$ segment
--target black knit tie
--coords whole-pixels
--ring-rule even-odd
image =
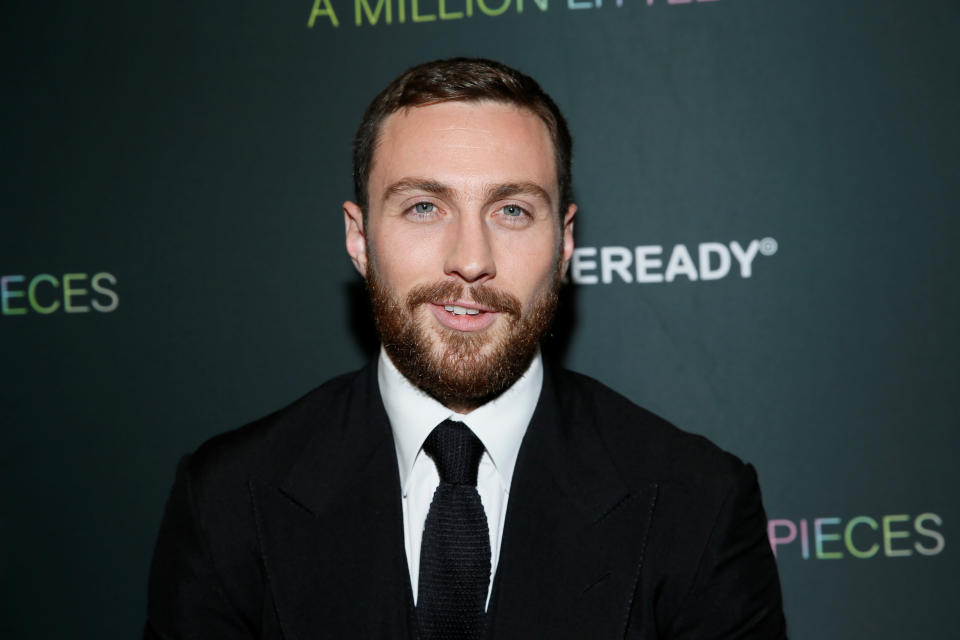
[[[421,639],[428,640],[478,639],[483,635],[485,619],[484,613],[491,568],[491,555],[487,519],[476,487],[479,462],[484,450],[483,444],[465,424],[447,420],[436,427],[426,439],[423,449],[435,462],[441,479],[425,521],[421,549],[417,612]]]

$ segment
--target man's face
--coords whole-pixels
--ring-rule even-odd
[[[573,251],[572,222],[576,207],[572,206],[558,219],[558,191],[553,145],[547,128],[533,112],[497,102],[448,102],[402,110],[389,116],[383,123],[368,182],[369,212],[365,223],[357,205],[344,203],[348,253],[367,280],[378,326],[387,353],[405,376],[449,407],[467,412],[503,391],[524,372],[552,318],[559,281]]]

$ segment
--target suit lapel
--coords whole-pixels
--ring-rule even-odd
[[[280,486],[251,486],[257,513],[265,572],[274,596],[276,611],[286,639],[361,637],[378,638],[409,638],[413,604],[403,544],[402,513],[396,456],[388,423],[376,384],[376,364],[371,364],[366,372],[358,375],[345,401],[341,398],[326,411],[320,408],[311,419],[316,421],[316,433]]]
[[[571,637],[623,638],[643,558],[644,546],[656,496],[656,487],[628,488],[618,476],[596,432],[591,410],[579,404],[575,390],[557,389],[557,375],[547,372],[536,412],[524,438],[513,477],[500,558],[490,608],[491,638]]]
[[[357,376],[346,398],[319,408],[305,418],[316,424],[316,433],[280,484],[251,483],[264,569],[284,636],[289,639],[360,637],[371,638],[411,638],[414,634],[414,610],[403,544],[402,513],[396,456],[388,422],[377,387],[375,364]],[[656,498],[656,486],[628,487],[619,478],[593,424],[592,410],[580,404],[576,390],[559,387],[563,379],[547,370],[539,404],[525,436],[514,472],[499,563],[489,610],[491,636],[500,639],[547,637],[623,637],[642,565],[645,542]]]

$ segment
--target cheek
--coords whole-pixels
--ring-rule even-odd
[[[408,234],[391,232],[377,234],[373,239],[372,257],[378,273],[392,288],[404,290],[424,281],[437,279],[438,243],[422,234]]]
[[[501,280],[500,286],[511,288],[517,294],[529,301],[535,298],[544,288],[552,286],[559,255],[559,240],[554,234],[544,237],[529,238],[521,242],[509,243],[503,247],[497,260],[498,280]]]

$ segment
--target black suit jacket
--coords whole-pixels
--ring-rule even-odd
[[[680,431],[590,378],[548,368],[538,405],[522,444],[513,477],[499,562],[488,611],[491,638],[778,639],[785,635],[778,575],[765,533],[766,522],[754,469],[700,437]],[[289,407],[238,430],[214,438],[181,462],[160,530],[151,572],[145,638],[183,639],[252,638],[415,638],[414,611],[403,540],[401,497],[395,447],[379,394],[375,363],[360,372],[333,379]]]

